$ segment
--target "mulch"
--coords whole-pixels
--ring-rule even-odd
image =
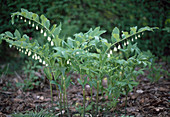
[[[133,91],[128,94],[126,111],[126,115],[128,115],[138,117],[170,117],[170,79],[166,76],[165,76],[158,81],[159,82],[151,83],[147,77],[147,72],[146,70],[146,74],[138,77],[139,83],[139,85],[133,89]],[[3,75],[0,79],[0,117],[11,117],[8,115],[20,112],[25,113],[26,111],[30,111],[34,110],[40,111],[41,109],[45,109],[50,110],[53,106],[53,111],[55,112],[59,112],[59,108],[58,108],[56,103],[52,104],[51,101],[50,91],[49,87],[47,83],[40,88],[35,88],[37,89],[27,91],[23,91],[17,87],[16,86],[16,82],[19,82],[20,78],[18,78],[18,76],[14,74],[15,75]],[[67,91],[68,100],[68,104],[71,105],[70,110],[72,112],[76,112],[75,104],[77,104],[82,105],[83,97],[82,91],[82,87],[78,83],[76,79],[80,76],[78,75],[73,73],[69,75],[71,75],[72,79],[75,83],[75,85],[70,85]],[[107,116],[110,117],[116,116],[125,115],[125,96],[121,96],[119,100],[119,102],[116,108],[110,110],[110,111]],[[58,102],[58,96],[56,91],[55,90],[53,91],[54,97],[54,101]],[[90,92],[89,94],[87,88],[86,91],[86,97],[90,96]],[[99,116],[104,116],[101,112]],[[21,75],[21,78],[24,78],[24,75]],[[90,103],[86,102],[86,105]],[[93,99],[95,100],[95,96]]]

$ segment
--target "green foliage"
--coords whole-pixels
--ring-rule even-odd
[[[23,67],[24,74],[26,75],[26,79],[22,80],[25,82],[21,83],[23,82],[20,82],[15,85],[21,88],[25,91],[27,90],[31,90],[39,87],[41,83],[43,80],[43,75],[41,79],[39,79],[39,77],[35,75],[37,70],[41,69],[43,68],[39,65],[38,64],[37,62],[34,62],[30,60],[29,61],[25,61],[26,66]]]
[[[104,98],[104,92],[109,98],[112,103],[111,103],[106,106],[114,107],[116,106],[117,100],[121,94],[127,95],[132,89],[132,88],[138,84],[135,80],[137,75],[141,74],[143,69],[137,71],[134,69],[138,66],[145,67],[151,65],[148,61],[151,55],[146,52],[141,52],[137,46],[137,44],[132,45],[131,42],[133,43],[137,39],[146,31],[152,31],[159,28],[155,27],[151,28],[147,26],[139,29],[137,27],[131,27],[129,32],[120,31],[117,27],[112,30],[111,40],[103,38],[101,35],[105,33],[105,30],[100,30],[100,27],[95,28],[93,31],[92,27],[88,32],[84,33],[77,33],[72,37],[66,38],[59,36],[61,29],[61,24],[57,26],[56,24],[50,26],[50,21],[43,15],[40,16],[25,9],[21,9],[21,12],[16,12],[12,14],[13,25],[16,17],[26,22],[33,22],[34,26],[44,37],[45,43],[41,46],[36,39],[31,40],[25,33],[22,37],[18,30],[15,31],[14,34],[8,31],[0,35],[0,39],[8,42],[11,46],[15,47],[21,52],[29,56],[33,55],[32,58],[41,63],[45,66],[44,72],[49,80],[50,84],[51,93],[52,101],[53,103],[52,84],[55,84],[57,89],[60,93],[58,95],[60,110],[62,113],[62,110],[67,110],[67,115],[69,115],[67,96],[66,90],[71,82],[70,77],[67,77],[67,75],[71,70],[75,70],[81,76],[78,80],[79,84],[82,85],[83,91],[83,116],[85,117],[86,110],[85,101],[86,103],[85,89],[85,85],[88,84],[92,87],[94,87],[97,91],[96,90],[95,116],[97,116],[99,111],[101,111],[103,107],[100,106],[99,101],[99,94],[100,92]],[[106,77],[108,82],[106,88],[102,84],[102,80]],[[87,82],[87,77],[89,77],[91,81]],[[25,69],[31,68],[33,66],[29,66]],[[120,50],[120,54],[116,53]],[[26,73],[31,72],[26,70]],[[82,76],[87,75],[86,78]]]
[[[165,70],[161,67],[163,66],[157,63],[156,62],[156,57],[154,56],[153,55],[150,59],[151,63],[152,63],[150,68],[146,68],[147,71],[148,69],[149,73],[147,77],[148,78],[149,78],[152,83],[157,82],[161,79],[159,78],[163,78],[164,75],[168,75],[169,77],[169,75],[168,71]]]
[[[143,50],[152,50],[150,51],[158,56],[166,55],[170,55],[166,52],[169,50],[169,36],[170,36],[169,32],[164,31],[165,27],[170,27],[169,10],[169,1],[163,0],[150,1],[146,0],[132,0],[114,1],[106,0],[108,1],[99,0],[95,1],[91,0],[62,0],[64,1],[58,0],[54,1],[52,0],[34,1],[26,0],[22,2],[19,0],[10,0],[6,1],[1,1],[2,6],[1,9],[0,22],[1,26],[0,33],[4,32],[8,30],[13,32],[16,27],[21,31],[21,30],[28,35],[36,35],[36,32],[25,24],[17,26],[15,24],[12,28],[9,22],[11,20],[8,16],[13,12],[18,11],[22,8],[28,9],[30,11],[35,12],[38,14],[45,14],[50,20],[52,24],[56,23],[58,24],[62,21],[63,27],[62,35],[67,37],[79,32],[86,32],[91,28],[95,28],[96,26],[100,26],[104,29],[108,31],[104,35],[107,39],[112,31],[112,27],[118,27],[122,30],[129,30],[129,27],[136,25],[139,27],[142,27],[148,25],[152,27],[157,26],[159,27],[164,30],[158,30],[156,34],[148,34],[144,35],[142,40],[138,40],[139,47]],[[38,17],[34,14],[34,20],[38,21]],[[48,26],[50,22],[46,21],[44,25]],[[4,51],[0,51],[0,54],[3,54]],[[1,46],[1,50],[5,48]],[[39,19],[40,21],[40,16]]]

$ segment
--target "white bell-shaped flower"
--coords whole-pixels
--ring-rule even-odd
[[[137,36],[135,36],[136,41],[137,40]]]
[[[27,52],[25,50],[25,55],[27,55]]]
[[[21,51],[21,49],[18,50]]]
[[[26,19],[24,19],[24,22],[26,22]]]
[[[31,51],[29,51],[28,54],[29,57],[31,55]]]
[[[127,46],[129,44],[128,40],[127,42]]]
[[[124,42],[124,46],[126,46],[126,42]]]
[[[40,59],[40,56],[38,56],[37,59]]]
[[[29,19],[29,24],[30,26],[31,22]]]
[[[122,47],[119,45],[118,48],[119,49]]]
[[[142,32],[142,35],[144,35],[144,32]]]
[[[21,50],[22,53],[25,51]]]
[[[39,62],[42,63],[42,59],[39,59]]]
[[[38,30],[38,26],[36,26],[36,30]]]
[[[32,27],[34,27],[35,26],[33,22]]]
[[[110,50],[110,54],[112,54],[112,50]]]
[[[140,35],[138,35],[138,38],[140,38]]]
[[[117,47],[114,47],[114,51],[117,51]]]
[[[67,60],[67,64],[69,64],[69,60]]]
[[[51,37],[49,37],[46,39],[50,42],[51,41]]]
[[[43,33],[43,29],[41,29],[40,33]]]
[[[51,42],[51,46],[54,46],[54,42],[52,40]]]
[[[45,61],[43,61],[43,65],[47,64],[45,62]]]
[[[47,35],[47,33],[45,31],[44,34],[45,38]]]
[[[24,17],[20,17],[21,21],[23,18]]]
[[[48,64],[45,65],[48,66]]]
[[[132,39],[132,43],[134,41],[133,37]]]
[[[34,59],[34,55],[32,55],[32,59]]]
[[[110,58],[110,54],[108,52],[108,58]]]
[[[35,60],[37,60],[37,56],[35,56]]]

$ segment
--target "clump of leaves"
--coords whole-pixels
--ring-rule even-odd
[[[32,60],[26,60],[25,63],[26,64],[23,68],[24,73],[26,76],[27,77],[23,80],[23,84],[22,82],[18,82],[16,85],[21,88],[25,91],[27,90],[31,90],[39,87],[41,82],[42,82],[44,78],[43,77],[42,75],[39,79],[39,76],[36,75],[36,71],[37,71],[43,68],[41,67],[43,66],[38,65],[38,62],[35,61],[34,63]]]
[[[51,96],[53,103],[52,84],[55,84],[58,94],[59,104],[60,108],[61,116],[64,116],[62,112],[64,110],[66,111],[68,116],[70,116],[66,90],[71,82],[70,77],[67,77],[67,75],[71,70],[75,70],[81,76],[78,79],[79,84],[83,87],[83,107],[82,112],[84,117],[86,112],[86,102],[85,87],[88,83],[92,91],[93,86],[96,90],[96,95],[95,93],[96,102],[92,102],[94,108],[92,112],[96,117],[99,111],[104,110],[100,103],[99,94],[101,94],[103,98],[106,94],[108,96],[111,103],[106,106],[110,106],[110,109],[116,106],[117,100],[120,96],[120,94],[125,94],[126,96],[131,89],[138,84],[135,81],[136,76],[143,70],[136,71],[134,67],[141,65],[144,67],[149,65],[148,56],[137,48],[137,44],[131,45],[130,43],[141,37],[145,31],[152,31],[157,28],[144,27],[139,29],[137,27],[131,27],[130,32],[120,31],[116,26],[113,30],[111,35],[111,39],[106,39],[101,36],[107,31],[102,30],[98,27],[94,29],[90,29],[88,32],[75,34],[73,38],[60,38],[61,24],[57,26],[55,23],[52,27],[50,22],[44,15],[38,16],[37,14],[30,12],[25,9],[21,9],[21,12],[17,12],[12,14],[12,24],[14,24],[14,20],[15,16],[22,20],[30,25],[41,33],[44,37],[45,41],[44,45],[40,45],[36,38],[30,39],[25,33],[22,37],[18,30],[15,31],[14,34],[8,31],[0,35],[0,40],[4,40],[12,46],[16,47],[20,51],[25,54],[42,63],[45,67],[44,71],[46,75],[50,82]],[[103,86],[103,80],[107,81],[106,86]],[[90,78],[89,82],[87,82],[87,78]],[[91,99],[93,96],[91,94]]]

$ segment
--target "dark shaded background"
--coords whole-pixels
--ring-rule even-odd
[[[7,31],[13,32],[16,28],[22,32],[27,34],[30,36],[35,36],[39,35],[39,32],[35,32],[35,30],[25,24],[21,23],[17,23],[13,25],[11,23],[11,19],[10,14],[14,12],[18,11],[22,8],[28,9],[29,11],[37,13],[39,15],[43,14],[49,19],[50,19],[52,24],[56,23],[57,24],[62,23],[62,36],[73,36],[73,34],[80,32],[85,32],[92,28],[99,26],[103,29],[108,31],[103,36],[109,39],[113,28],[117,26],[121,30],[125,30],[129,31],[129,27],[136,26],[140,27],[147,26],[151,27],[155,26],[161,28],[153,33],[148,33],[143,36],[142,39],[138,40],[138,46],[143,50],[151,50],[152,53],[160,57],[165,56],[169,56],[169,49],[170,39],[169,41],[170,33],[168,32],[170,25],[170,0],[121,0],[123,1],[117,0],[54,0],[25,0],[22,3],[21,0],[1,0],[0,13],[0,33]],[[4,41],[0,46],[0,60],[5,60],[9,58],[8,54],[14,50],[7,51],[8,47]],[[166,28],[167,30],[163,30]]]

